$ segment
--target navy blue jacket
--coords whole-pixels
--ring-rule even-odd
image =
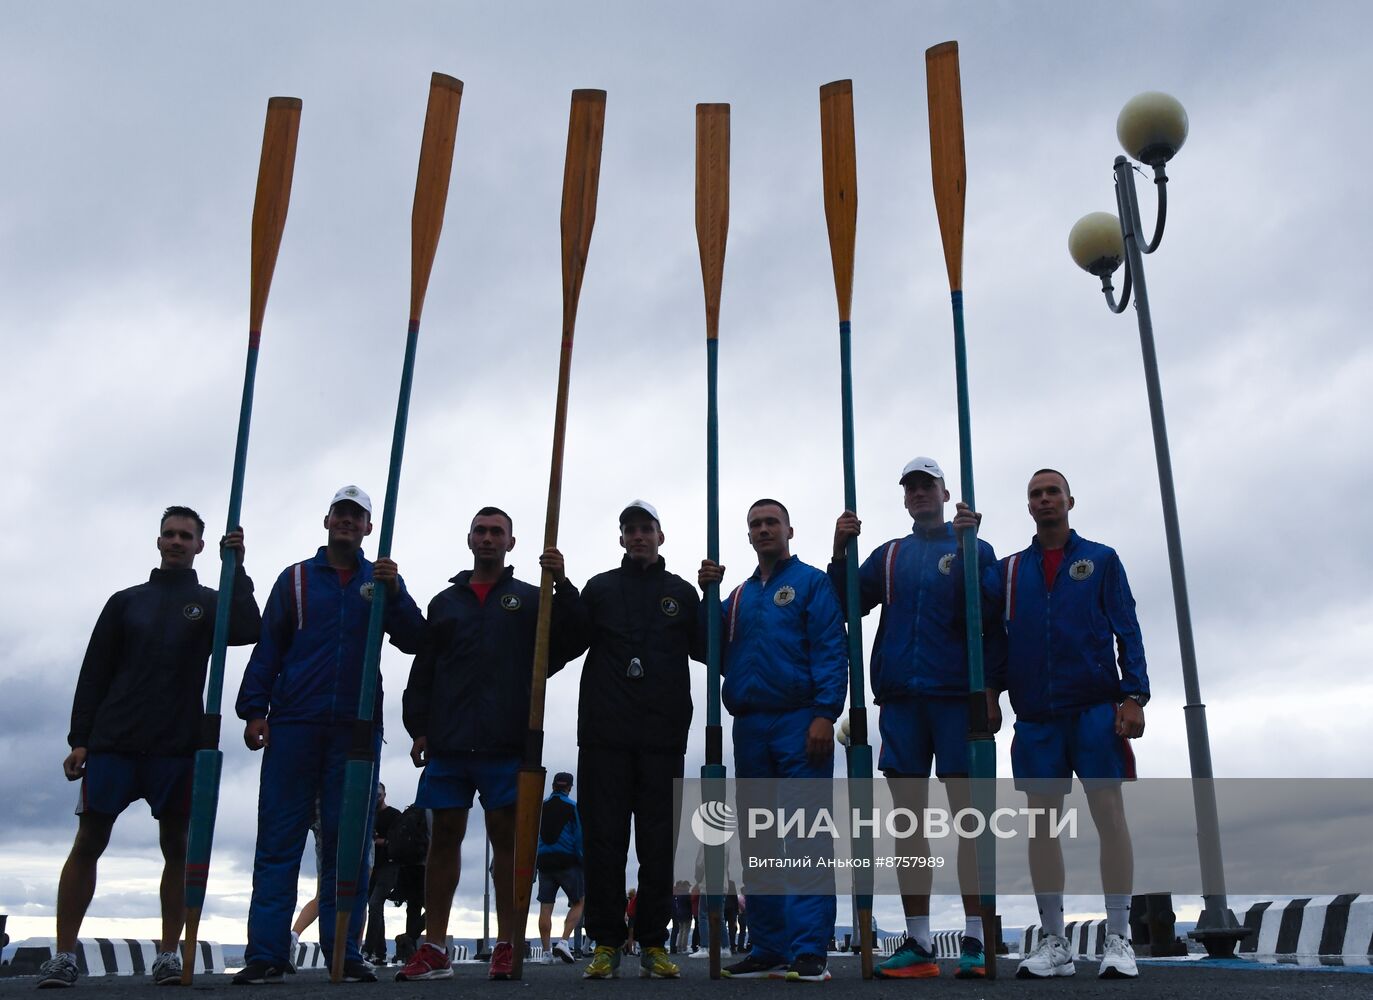
[[[513,567],[507,567],[481,604],[470,586],[471,569],[451,578],[452,585],[435,596],[428,607],[429,634],[413,663],[403,698],[403,722],[412,738],[424,737],[431,757],[477,752],[521,754],[528,729],[534,647],[540,594],[539,588],[513,578]],[[554,588],[548,674],[556,673],[568,661],[568,606],[577,599],[578,590],[567,580]]]
[[[916,523],[910,536],[888,542],[871,553],[858,570],[863,615],[879,604],[883,609],[871,655],[870,672],[874,703],[921,696],[960,696],[968,693],[968,678],[964,587],[956,534],[950,522],[928,531]],[[846,561],[834,561],[827,570],[842,605],[846,608]],[[996,564],[995,552],[986,540],[977,540],[981,572]],[[999,643],[984,630],[984,669],[1001,655]]]
[[[843,710],[849,681],[846,634],[839,602],[827,575],[791,556],[776,566],[765,585],[758,571],[732,592],[723,605],[724,630],[722,699],[726,708],[735,716],[759,712],[778,713],[811,706],[815,716],[835,721]]]
[[[356,719],[373,589],[373,564],[358,551],[358,567],[344,587],[336,570],[328,564],[326,547],[321,547],[314,557],[289,567],[278,576],[267,602],[260,639],[246,667],[236,703],[237,715],[245,721],[264,717],[277,722],[332,722]],[[424,636],[425,620],[400,580],[398,596],[387,595],[384,625],[393,645],[405,652],[416,652]],[[372,718],[382,719],[382,686],[379,672]]]
[[[194,569],[152,569],[149,581],[114,594],[107,602],[92,633],[79,677],[73,703],[69,745],[95,751],[142,755],[191,756],[199,746],[207,663],[212,648],[218,591],[200,584]],[[251,580],[240,565],[234,579],[228,637],[229,645],[250,645],[257,637],[261,622]]]
[[[1005,674],[990,680],[988,685],[1007,690],[1017,718],[1038,722],[1108,702],[1118,702],[1131,693],[1150,694],[1142,638],[1127,577],[1117,553],[1108,546],[1082,538],[1072,530],[1051,589],[1046,592],[1042,550],[1036,538],[1027,549],[1001,560],[984,573],[984,625],[1003,624],[1008,644]]]

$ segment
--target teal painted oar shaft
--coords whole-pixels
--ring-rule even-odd
[[[221,708],[223,681],[234,579],[237,571],[237,557],[232,551],[224,550],[221,554],[221,567],[211,659],[205,698],[206,715],[219,716]],[[257,335],[250,335],[250,344],[247,353],[225,533],[234,531],[240,526],[241,510],[255,381],[255,374],[259,352]]]
[[[976,529],[961,532],[959,540],[963,566],[970,716],[969,751],[969,773],[973,781],[973,806],[984,816],[989,816],[995,808],[996,757],[994,740],[987,724],[985,701],[985,672],[983,659],[980,572]],[[963,296],[960,289],[951,293],[954,330],[960,453],[960,485],[963,502],[976,511],[973,469],[967,356],[964,322]],[[995,906],[995,841],[988,829],[976,839],[976,851],[980,902],[988,912]],[[996,954],[993,942],[989,946],[989,954]],[[987,928],[989,934],[996,928]]]
[[[848,539],[846,548],[845,573],[850,679],[850,744],[861,745],[868,743],[867,737],[863,671],[862,610],[858,575],[859,561],[857,537]],[[851,354],[851,323],[845,319],[839,323],[841,363],[842,435],[845,508],[857,513]]]
[[[707,342],[708,389],[707,423],[707,558],[718,563],[719,558],[719,454],[718,431],[718,340],[710,337]],[[720,689],[721,685],[722,625],[719,583],[710,583],[705,591],[705,609],[707,632],[707,727],[721,727]],[[720,764],[720,755],[711,761],[708,739],[707,763]]]
[[[209,863],[212,849],[222,768],[222,754],[219,749],[219,732],[223,684],[234,583],[237,572],[237,556],[232,550],[221,551],[221,567],[211,654],[205,698],[205,720],[200,747],[195,756],[191,815],[188,831],[184,898],[187,909],[199,910],[203,905],[207,889]],[[227,516],[226,534],[239,527],[260,335],[254,330],[249,337]]]
[[[368,817],[374,806],[375,769],[373,735],[375,726],[373,719],[385,614],[387,588],[378,584],[373,589],[355,729],[345,773],[336,863],[336,917],[348,913],[361,883],[362,845]],[[377,551],[378,558],[389,557],[394,528],[420,322],[412,318],[409,325],[394,427],[386,494]]]

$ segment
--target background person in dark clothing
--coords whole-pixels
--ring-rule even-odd
[[[691,946],[692,910],[691,883],[683,879],[675,883],[672,901],[672,917],[671,952],[684,954],[689,953]]]
[[[619,568],[592,577],[576,605],[577,651],[589,649],[582,671],[578,722],[580,805],[586,836],[587,930],[598,946],[585,975],[593,979],[613,976],[622,946],[630,936],[624,913],[626,861],[632,820],[638,859],[638,896],[633,937],[641,947],[641,975],[671,978],[680,974],[665,951],[672,896],[674,781],[682,778],[688,731],[692,716],[689,658],[704,660],[704,629],[698,628],[699,598],[690,583],[668,572],[658,550],[664,539],[656,509],[636,499],[619,514],[620,544],[627,552]]]
[[[75,952],[80,927],[94,893],[98,861],[107,845],[117,816],[134,801],[146,798],[157,822],[164,865],[161,885],[162,939],[152,973],[156,983],[179,983],[181,968],[177,947],[184,921],[184,870],[191,787],[203,713],[202,694],[214,631],[218,592],[199,583],[192,563],[203,548],[204,521],[190,508],[174,506],[164,511],[156,543],[161,561],[146,583],[118,592],[108,600],[94,628],[80,672],[73,703],[69,754],[62,764],[68,781],[81,781],[78,832],[58,884],[56,953],[41,969],[39,986],[74,986],[78,976]],[[228,640],[233,646],[253,643],[261,626],[252,583],[243,569],[243,536],[241,530],[226,535],[219,544],[232,550],[237,561]]]
[[[375,964],[385,964],[388,950],[385,929],[385,904],[394,891],[400,868],[389,856],[388,837],[391,826],[401,815],[401,811],[386,804],[386,788],[380,781],[377,786],[376,805],[373,833],[374,859],[371,876],[367,924],[363,947],[364,958]]]

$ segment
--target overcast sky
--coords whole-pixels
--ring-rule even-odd
[[[1111,208],[1116,112],[1137,91],[1167,89],[1187,106],[1192,135],[1171,167],[1169,230],[1148,271],[1216,775],[1369,777],[1373,601],[1368,583],[1372,358],[1363,299],[1370,206],[1354,172],[1373,152],[1359,109],[1369,90],[1373,12],[1362,2],[1154,3],[1129,7],[1090,3],[626,3],[12,4],[0,42],[0,314],[7,524],[0,648],[0,904],[13,937],[50,933],[57,874],[73,833],[76,788],[61,777],[72,690],[91,627],[108,594],[146,579],[162,507],[189,503],[219,532],[224,522],[247,329],[249,230],[266,99],[288,94],[304,101],[292,200],[264,329],[243,513],[250,571],[263,599],[280,568],[315,552],[328,498],[353,481],[382,501],[407,316],[411,201],[430,71],[465,81],[446,222],[425,309],[393,554],[421,605],[471,562],[462,540],[473,510],[495,503],[514,515],[516,574],[536,582],[548,473],[561,310],[558,219],[570,90],[608,90],[599,206],[576,330],[560,543],[575,582],[618,563],[616,512],[639,496],[661,510],[668,567],[690,578],[705,549],[704,324],[693,207],[694,104],[732,103],[732,192],[720,342],[723,556],[729,584],[751,571],[743,514],[756,496],[778,496],[792,509],[797,556],[823,566],[843,496],[836,313],[821,195],[818,87],[853,78],[859,194],[853,325],[858,488],[864,551],[909,530],[896,478],[909,457],[928,453],[955,470],[958,448],[947,281],[931,197],[923,49],[950,38],[960,41],[968,159],[965,286],[977,487],[984,536],[1004,555],[1029,542],[1024,483],[1042,465],[1066,471],[1077,500],[1073,526],[1119,549],[1138,600],[1154,694],[1138,756],[1144,776],[1187,775],[1178,648],[1134,311],[1114,318],[1066,252],[1066,232],[1082,213]],[[244,940],[259,763],[226,720],[224,784],[203,938]],[[156,829],[140,803],[117,826],[85,933],[156,936]],[[385,657],[388,740],[381,769],[395,805],[410,802],[416,782],[398,712],[408,660]],[[577,666],[551,681],[545,761],[551,770],[574,765]],[[455,916],[458,933],[480,934],[480,839],[473,829]],[[686,771],[702,762],[705,672],[695,665],[697,716]],[[231,653],[225,689],[231,707],[246,654]],[[1004,900],[1008,924],[1031,919],[1024,901]],[[899,925],[898,902],[878,905],[884,926]]]

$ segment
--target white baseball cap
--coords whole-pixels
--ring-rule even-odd
[[[907,463],[902,470],[899,484],[903,484],[908,476],[915,473],[923,473],[941,481],[945,478],[943,470],[934,459],[924,456],[918,456]]]
[[[655,507],[646,501],[641,499],[635,499],[628,504],[621,512],[619,516],[619,523],[623,525],[629,512],[637,510],[644,512],[656,523],[661,524],[659,516]]]
[[[370,517],[372,513],[372,504],[369,495],[355,485],[347,485],[339,489],[335,494],[329,505],[330,511],[335,504],[344,501],[348,501],[356,504],[364,509]]]

